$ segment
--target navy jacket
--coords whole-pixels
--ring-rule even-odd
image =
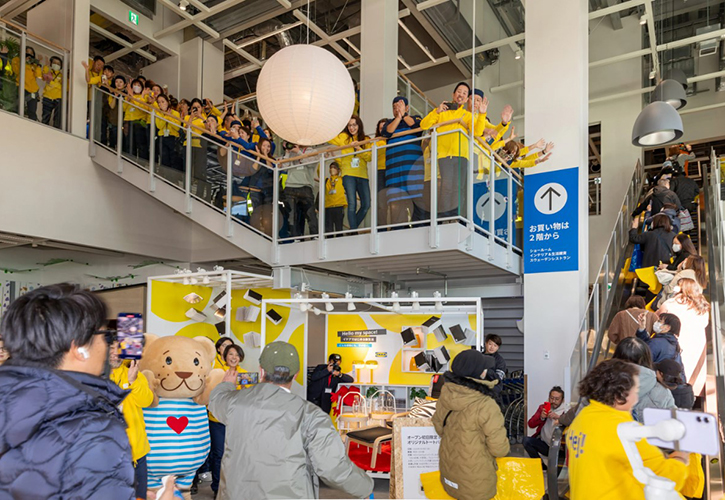
[[[307,390],[307,400],[320,407],[324,412],[329,414],[331,407],[331,393],[337,392],[339,383],[351,383],[355,380],[350,376],[343,373],[338,377],[332,376],[327,369],[328,364],[321,364],[316,367],[309,380]],[[326,389],[331,390],[326,393]]]
[[[659,333],[651,337],[647,331],[637,329],[636,336],[645,342],[649,346],[652,356],[653,363],[669,359],[673,359],[682,365],[678,340],[672,333]]]
[[[89,375],[75,372],[59,372],[78,382],[77,386],[63,379],[57,372],[41,368],[14,366],[9,362],[0,367],[0,500],[20,499],[29,500],[63,499],[127,500],[135,498],[134,475],[131,452],[123,417],[117,408],[127,393],[110,381]]]

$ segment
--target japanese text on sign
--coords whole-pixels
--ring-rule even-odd
[[[424,473],[439,470],[439,462],[438,453],[440,442],[440,438],[433,427],[406,427],[401,428],[403,479],[403,498],[412,499],[419,499],[426,498],[420,487],[420,475]]]

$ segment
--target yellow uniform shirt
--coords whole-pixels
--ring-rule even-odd
[[[53,70],[46,65],[43,69],[43,74],[49,74],[52,76],[52,80],[46,83],[43,92],[43,97],[54,100],[60,99],[62,96],[62,70],[57,72]]]
[[[347,205],[347,200],[341,177],[339,176],[334,176],[327,179],[326,183],[325,202],[325,208],[343,207]]]
[[[128,376],[128,367],[123,363],[119,368],[114,369],[110,376],[111,381],[123,389],[131,391],[120,406],[127,426],[126,430],[132,450],[132,458],[134,462],[148,454],[150,449],[145,427],[142,409],[148,407],[153,403],[154,395],[149,386],[148,381],[140,371],[134,383],[129,383]]]
[[[225,362],[221,360],[221,356],[217,354],[217,358],[215,361],[214,368],[224,369],[224,371],[229,371],[229,366]],[[219,423],[219,420],[215,418],[213,414],[209,410],[208,415],[210,421]],[[247,371],[237,366],[236,369],[237,373],[247,373]],[[235,389],[239,390],[242,388],[238,384]]]
[[[126,95],[124,103],[124,122],[142,121],[146,123],[146,117],[149,115],[148,110],[150,109],[144,98],[141,94],[138,94],[130,97]]]
[[[179,137],[179,128],[181,124],[179,112],[175,110],[169,110],[165,113],[173,115],[174,119],[166,115],[162,117],[157,116],[155,120],[155,124],[157,131],[157,135],[161,137]]]
[[[569,474],[572,500],[644,500],[644,486],[633,476],[633,471],[617,432],[618,424],[634,421],[630,413],[618,410],[592,400],[579,414],[568,429],[566,439],[569,461]],[[688,474],[688,470],[686,464],[674,459],[667,459],[659,449],[642,439],[637,445],[645,467],[650,468],[656,475],[675,481],[677,491],[681,491]]]
[[[385,170],[387,164],[385,163],[387,148],[377,149],[377,171]],[[387,141],[385,139],[381,139],[376,142],[376,146],[379,148],[386,145]],[[379,188],[382,186],[378,186]]]
[[[451,133],[446,135],[440,136],[446,132],[460,130],[468,133],[471,129],[472,114],[463,107],[460,107],[456,110],[447,110],[442,113],[438,113],[437,109],[432,110],[420,123],[421,128],[426,129],[430,129],[436,124],[458,119],[462,119],[462,123],[455,123],[438,127],[437,158],[455,157],[468,157],[468,139],[465,135],[457,133]],[[474,136],[481,136],[485,128],[486,120],[486,114],[477,114],[474,125]]]
[[[202,133],[199,129],[204,130],[205,128],[205,121],[200,118],[196,118],[191,121],[191,125],[197,128],[192,128],[191,133],[191,137],[192,147],[197,148],[201,148],[201,140],[199,135]],[[184,142],[184,147],[187,144],[186,139]]]
[[[102,83],[102,71],[97,73],[93,71],[92,67],[93,65],[93,60],[89,58],[89,70],[90,80],[88,84],[89,85],[88,94],[88,100],[91,100],[92,88],[94,85],[99,87]]]
[[[337,160],[340,167],[342,176],[349,176],[368,179],[368,175],[367,162],[372,161],[372,155],[369,142],[363,146],[363,150],[354,155],[342,157]],[[352,137],[344,131],[328,143],[338,146],[344,146],[358,141],[353,140]],[[353,147],[342,149],[339,154],[347,154],[355,152]]]
[[[42,77],[42,70],[39,65],[31,64],[25,64],[25,78],[24,87],[26,92],[33,93],[37,93],[39,89],[38,79]],[[20,61],[18,57],[14,57],[11,63],[13,72],[16,76],[16,82],[18,86],[20,83]]]

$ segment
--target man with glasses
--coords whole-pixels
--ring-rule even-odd
[[[106,306],[96,295],[70,284],[58,284],[39,288],[19,297],[9,307],[3,318],[0,333],[12,357],[0,367],[0,460],[0,470],[9,472],[0,476],[0,491],[7,491],[17,498],[102,498],[111,500],[135,498],[132,456],[124,420],[119,408],[127,393],[109,380],[109,341],[113,342],[113,332],[102,330],[106,323]]]

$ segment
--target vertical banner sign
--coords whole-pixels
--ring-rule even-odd
[[[524,205],[524,272],[528,274],[540,273],[574,271],[578,269],[579,247],[579,216],[578,212],[579,180],[579,167],[525,176]]]
[[[496,179],[493,200],[491,197],[488,181],[474,183],[474,222],[485,230],[490,231],[489,221],[491,214],[490,203],[494,203],[494,211],[495,225],[494,223],[495,236],[504,240],[508,241],[508,201],[509,197],[508,188],[508,179],[505,177],[500,179]],[[514,212],[517,212],[517,201],[514,197]],[[514,239],[511,244],[517,245],[514,231]]]

